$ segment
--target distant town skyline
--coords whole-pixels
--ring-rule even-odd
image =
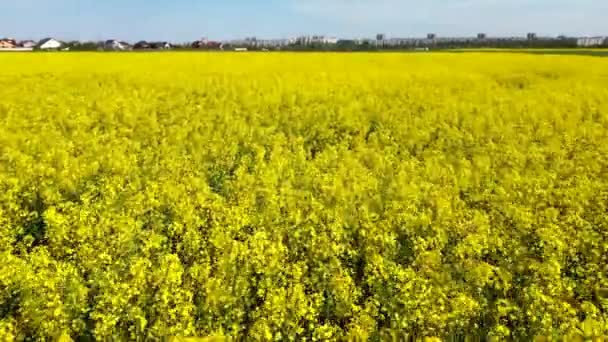
[[[236,39],[252,36],[264,38],[279,38],[317,34],[344,38],[373,37],[377,33],[384,33],[389,37],[405,37],[424,36],[431,31],[441,36],[474,36],[480,31],[492,36],[521,36],[533,31],[540,36],[547,35],[591,36],[608,34],[608,1],[583,0],[428,0],[424,2],[407,0],[263,0],[252,1],[238,0],[216,2],[205,0],[104,0],[0,0],[0,37],[8,36],[20,39],[38,39],[49,36],[65,40],[102,40],[112,38],[134,41],[141,40],[191,41],[203,37],[219,40]]]

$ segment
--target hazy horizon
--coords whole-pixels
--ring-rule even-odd
[[[0,0],[4,16],[0,24],[0,37],[9,36],[18,39],[37,39],[52,37],[64,40],[102,40],[114,38],[128,41],[145,40],[190,41],[204,37],[217,40],[237,39],[252,36],[263,38],[284,38],[307,34],[315,34],[346,38],[371,37],[378,33],[384,33],[389,37],[421,37],[430,32],[443,36],[473,36],[480,32],[493,36],[522,36],[529,32],[545,35],[592,36],[608,34],[608,3],[589,0],[570,1],[562,0],[513,0],[509,1],[491,0],[429,0],[425,3],[393,0],[307,0],[261,0],[254,4],[243,0],[235,0],[217,4],[209,1],[177,0],[171,2],[150,0],[134,0],[128,1],[108,0],[103,3],[90,0]]]

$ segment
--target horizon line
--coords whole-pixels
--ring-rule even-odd
[[[250,36],[230,39],[213,39],[203,36],[194,40],[178,40],[176,39],[168,41],[163,39],[157,41],[175,42],[179,41],[184,42],[190,42],[199,41],[205,39],[209,41],[225,42],[238,41],[245,41],[248,39],[255,39],[256,41],[279,40],[287,40],[308,37],[318,37],[342,40],[377,40],[374,36],[360,37],[341,37],[333,35],[321,34],[302,34],[298,35],[292,35],[288,37],[274,37],[274,38]],[[95,39],[69,39],[59,38],[51,35],[40,38],[16,38],[8,36],[2,36],[1,40],[10,39],[8,40],[26,41],[30,40],[34,41],[38,41],[50,38],[65,42],[77,41],[82,42],[96,42],[112,40],[123,41],[127,42],[134,41],[156,41],[147,39],[123,39],[119,38]],[[563,35],[537,35],[536,39],[559,38],[566,38],[575,39],[608,37],[608,34],[592,35]],[[432,32],[427,34],[435,34],[435,39],[478,39],[478,34],[487,34],[482,32],[472,35],[458,35],[456,36],[442,35]],[[527,38],[526,34],[522,35],[486,35],[485,39],[498,39],[521,38]],[[424,40],[429,39],[428,36],[387,36],[382,40],[401,39],[417,39]],[[527,34],[536,34],[534,31]]]

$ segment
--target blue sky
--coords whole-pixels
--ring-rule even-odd
[[[163,0],[0,0],[0,36],[36,39],[51,36],[63,39],[97,40],[115,38],[127,40],[158,39],[180,42],[192,40],[205,36],[211,39],[230,39],[253,35],[258,37],[277,38],[305,34],[322,34],[341,37],[370,37],[381,31],[392,37],[421,36],[432,31],[444,36],[473,35],[481,31],[493,35],[523,35],[528,32],[551,35],[608,35],[608,0],[281,0]]]

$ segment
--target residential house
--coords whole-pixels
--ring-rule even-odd
[[[19,43],[19,47],[20,46],[24,48],[34,48],[36,46],[36,42],[32,40],[24,40]]]
[[[166,42],[154,42],[149,44],[152,49],[163,50],[167,50],[172,48],[172,46],[170,43]]]
[[[122,47],[126,50],[132,50],[132,47],[130,43],[123,41],[118,42],[120,43]]]
[[[222,49],[223,47],[223,43],[218,41],[209,41],[206,43],[206,47],[209,49]]]
[[[195,49],[222,49],[223,45],[221,42],[215,41],[209,41],[205,39],[201,40],[194,41],[191,45],[191,47]]]
[[[208,39],[206,38],[202,38],[202,39],[192,42],[191,47],[195,49],[201,48],[205,48],[206,47],[208,43]]]
[[[62,47],[62,43],[61,42],[53,38],[48,38],[41,40],[38,44],[38,49],[43,50],[57,50]]]
[[[151,47],[149,43],[145,41],[138,41],[133,47],[134,49],[141,50],[146,49],[150,49]]]
[[[214,42],[210,42],[206,39],[202,39],[200,40],[196,40],[191,43],[193,44],[190,44],[190,47],[194,49],[206,49],[210,48],[210,43],[216,43]]]
[[[0,40],[0,48],[7,49],[11,49],[16,47],[17,45],[15,40],[13,39],[5,38]]]
[[[123,51],[128,50],[130,49],[130,45],[126,42],[122,42],[115,40],[107,40],[104,44],[104,50],[111,51]]]

